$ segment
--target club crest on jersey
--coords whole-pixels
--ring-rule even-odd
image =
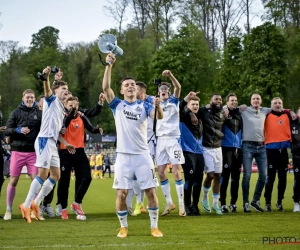
[[[282,120],[279,120],[279,124],[282,124]]]
[[[37,116],[35,114],[33,118],[36,120],[37,118]]]
[[[79,127],[78,123],[77,125],[76,123],[75,128],[78,129]]]
[[[220,114],[220,118],[223,118],[223,114]]]
[[[296,127],[293,127],[292,132],[292,134],[298,134],[298,130],[296,130]]]
[[[135,110],[138,112],[142,112],[142,109],[138,106]]]

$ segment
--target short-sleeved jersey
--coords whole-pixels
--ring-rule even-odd
[[[102,166],[103,164],[103,155],[99,154],[98,154],[96,158],[96,166]]]
[[[163,111],[163,119],[157,120],[156,132],[156,136],[161,137],[176,137],[180,136],[179,121],[179,98],[174,97],[174,95],[171,95],[169,99],[165,102],[161,102],[160,105]]]
[[[153,130],[153,119],[150,117],[148,117],[147,130],[147,138],[148,142],[150,140],[155,140],[155,136]],[[154,96],[147,96],[147,97],[144,101],[149,103],[152,104],[153,104],[153,102]]]
[[[138,154],[149,153],[149,150],[147,142],[147,117],[150,116],[150,112],[154,107],[150,103],[138,100],[132,103],[129,103],[116,97],[109,105],[113,112],[115,121],[118,140],[116,152],[121,153],[134,154]]]
[[[63,122],[65,114],[65,110],[62,102],[61,102],[54,94],[47,98],[44,98],[43,109],[41,125],[41,128],[38,137],[43,137],[52,138],[56,141],[58,140],[59,134],[63,126]]]

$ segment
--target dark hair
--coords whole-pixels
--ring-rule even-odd
[[[211,100],[213,96],[222,96],[218,93],[213,93],[210,97]]]
[[[126,76],[128,77],[125,77],[122,79],[120,83],[121,83],[121,87],[122,85],[122,83],[126,80],[131,80],[135,81],[136,80],[132,77]]]
[[[37,99],[37,103],[38,102],[43,98],[45,98],[45,96],[44,95],[40,95]]]
[[[160,87],[164,85],[170,88],[171,88],[171,84],[167,82],[162,82],[159,84],[159,88]]]
[[[226,101],[228,102],[230,97],[237,97],[235,93],[229,93],[226,97]]]
[[[136,85],[139,86],[139,87],[144,89],[147,90],[147,86],[144,82],[138,81],[137,80]]]
[[[61,81],[54,81],[51,87],[52,91],[54,92],[55,89],[57,89],[62,86],[66,86],[69,84],[67,82]]]
[[[71,96],[73,97],[69,97],[66,101],[66,103],[70,101],[77,101],[78,103],[78,98],[75,96]]]

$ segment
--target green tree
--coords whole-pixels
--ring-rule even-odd
[[[43,93],[43,87],[40,80],[37,77],[37,72],[41,72],[46,66],[57,66],[63,68],[65,64],[62,51],[60,50],[59,41],[59,30],[49,26],[39,30],[39,32],[32,35],[30,50],[27,54],[27,71],[30,76],[34,79],[34,86],[35,90],[39,93]]]
[[[249,103],[250,96],[254,92],[259,92],[262,96],[265,105],[269,106],[271,99],[276,96],[284,97],[285,95],[287,68],[287,59],[286,40],[283,34],[279,28],[269,22],[268,22],[253,29],[250,34],[245,36],[243,43],[244,47],[244,51],[242,56],[243,68],[244,72],[241,79],[241,83],[240,87],[243,93],[242,97],[244,102]]]
[[[155,74],[156,78],[160,78],[162,71],[166,69],[171,70],[174,75],[179,81],[182,87],[182,97],[191,91],[201,91],[202,97],[206,97],[206,101],[211,92],[215,91],[212,85],[217,68],[217,59],[216,54],[212,53],[210,50],[204,35],[197,27],[192,25],[188,26],[185,26],[180,29],[178,34],[176,35],[159,50],[156,53],[151,63],[151,66]],[[151,91],[155,91],[153,86]]]
[[[238,97],[242,95],[243,90],[239,88],[241,81],[241,76],[243,72],[242,65],[242,54],[243,50],[240,37],[230,37],[223,55],[221,66],[220,70],[214,82],[216,87],[217,92],[220,93],[223,98],[230,93],[235,93]]]

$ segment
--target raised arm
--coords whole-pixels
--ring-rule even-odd
[[[100,114],[104,103],[105,98],[103,93],[102,92],[99,96],[99,101],[94,108],[86,109],[79,108],[78,110],[83,113],[86,117],[90,117],[88,118],[94,117]]]
[[[102,85],[103,90],[105,98],[109,104],[110,103],[111,103],[115,97],[114,93],[110,86],[111,86],[111,72],[113,65],[115,61],[115,55],[114,57],[113,53],[109,53],[106,58],[107,59],[105,60],[110,62],[110,64],[106,66],[104,75]]]
[[[163,111],[160,106],[160,99],[157,97],[156,96],[153,100],[153,103],[155,107],[155,109],[152,109],[150,112],[150,116],[153,120],[154,118],[155,114],[155,110],[157,112],[156,117],[157,121],[158,120],[163,118]]]
[[[171,72],[172,71],[166,70],[164,70],[162,74],[164,76],[169,77],[172,82],[174,89],[174,97],[179,98],[180,96],[181,90],[181,86],[177,79],[174,76]]]
[[[51,72],[51,67],[48,66],[43,70],[44,76],[45,77],[43,81],[44,94],[46,98],[48,98],[52,95],[52,91],[50,85],[50,81],[49,77]]]

